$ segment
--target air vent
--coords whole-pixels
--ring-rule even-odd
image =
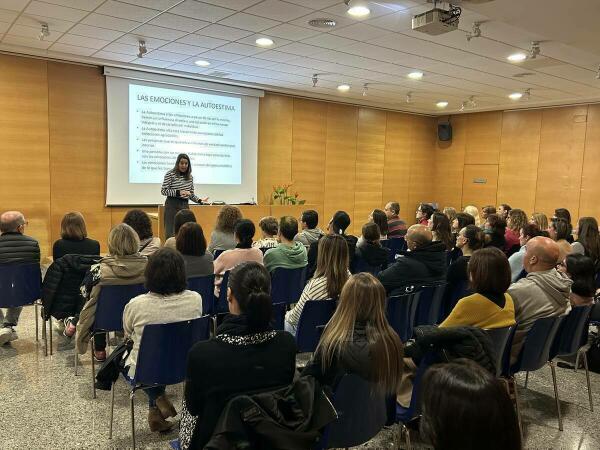
[[[513,77],[518,78],[522,78],[535,75],[535,73],[527,72],[522,72],[524,73],[520,73],[513,75]]]
[[[208,76],[224,78],[228,77],[232,74],[226,72],[220,71],[213,71],[207,74]]]
[[[336,22],[334,19],[326,18],[319,18],[308,21],[308,24],[313,27],[323,29],[328,29],[332,28],[336,26]]]

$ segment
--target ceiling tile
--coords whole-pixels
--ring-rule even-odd
[[[316,28],[310,29],[293,25],[286,23],[273,27],[264,32],[269,34],[269,35],[294,41],[305,39],[315,36],[322,33],[322,31]]]
[[[42,0],[46,3],[54,4],[87,11],[92,11],[105,1],[103,0]]]
[[[162,40],[170,41],[175,40],[186,35],[187,33],[183,31],[152,25],[145,24],[134,30],[132,34],[142,37],[164,39]]]
[[[169,13],[163,13],[150,21],[150,24],[187,32],[194,32],[209,25],[209,22],[185,17]]]
[[[112,41],[122,36],[123,32],[116,31],[103,28],[95,27],[83,24],[77,24],[70,29],[69,33],[81,36],[85,36],[95,38],[103,39],[108,41]]]
[[[237,61],[237,63],[254,67],[261,68],[273,67],[276,63],[272,61],[270,61],[259,58],[261,55],[258,55],[259,57],[246,57],[242,59]]]
[[[54,42],[46,41],[39,41],[37,38],[35,39],[26,38],[18,36],[5,35],[2,41],[3,44],[7,44],[20,46],[29,47],[40,49],[47,49]]]
[[[134,64],[136,64],[145,66],[149,66],[159,68],[165,68],[173,64],[172,62],[158,60],[145,57],[143,58],[137,58],[131,62]]]
[[[76,22],[80,20],[88,14],[86,11],[65,7],[58,5],[53,5],[36,1],[34,1],[29,4],[25,10],[26,14],[36,15],[40,16],[60,19],[68,21]]]
[[[48,18],[40,16],[22,15],[17,19],[16,23],[22,25],[34,27],[40,29],[42,23],[48,23],[50,33],[57,32],[64,32],[72,28],[76,23],[53,18]]]
[[[36,28],[32,27],[19,25],[16,24],[9,28],[8,34],[13,36],[17,36],[29,39],[37,39],[40,33],[40,28]],[[49,33],[51,34],[43,39],[52,42],[53,42],[59,38],[63,34],[58,32],[53,33]]]
[[[6,10],[18,11],[22,11],[24,7],[28,4],[29,0],[3,0],[2,3],[2,8]]]
[[[137,55],[138,51],[138,45],[133,45],[125,44],[117,42],[113,42],[108,45],[103,49],[104,51],[117,53],[129,55]]]
[[[241,55],[248,56],[254,55],[265,51],[265,50],[256,46],[249,45],[237,43],[233,42],[234,43],[229,43],[218,48],[221,51],[223,51]]]
[[[303,40],[302,42],[306,44],[312,45],[329,49],[337,49],[354,44],[358,41],[348,39],[343,37],[336,36],[328,33],[324,33],[314,37]]]
[[[232,62],[243,58],[241,55],[223,51],[217,50],[210,50],[199,54],[197,59],[203,59],[208,61],[212,63],[212,61]]]
[[[173,63],[177,63],[182,61],[188,58],[189,56],[165,51],[161,50],[154,50],[145,55],[144,58],[148,57],[148,58],[161,60],[164,61],[169,61]]]
[[[58,39],[59,43],[70,45],[89,48],[94,49],[99,49],[104,47],[111,42],[99,39],[81,36],[70,34],[65,34]]]
[[[201,71],[199,67],[192,65],[184,64],[178,63],[180,64],[175,64],[167,67],[171,70],[175,70],[183,72],[193,73],[197,73]]]
[[[161,47],[161,50],[177,53],[190,56],[194,56],[198,54],[207,50],[206,48],[185,44],[178,42],[171,42]]]
[[[318,10],[326,8],[334,5],[340,2],[340,0],[285,0],[291,3],[301,5],[309,8]]]
[[[18,12],[0,8],[0,22],[7,22],[12,23],[14,20],[19,14]]]
[[[249,7],[261,2],[263,0],[201,0],[205,3],[207,3],[220,6],[234,10],[239,11],[243,10]]]
[[[347,38],[355,39],[359,39],[362,41],[367,41],[376,38],[385,36],[392,40],[394,35],[392,32],[366,24],[361,22],[340,28],[336,28],[330,32],[331,34]]]
[[[153,37],[138,35],[134,32],[130,34],[126,34],[117,40],[116,42],[123,43],[136,46],[137,48],[139,40],[144,40],[147,48],[150,49],[154,49],[163,46],[169,42],[168,40],[158,39]]]
[[[163,11],[177,4],[181,0],[118,0],[124,3],[127,3],[139,6],[141,6],[153,9]]]
[[[367,20],[365,22],[371,25],[392,31],[398,32],[412,29],[412,20],[413,14],[406,12],[397,12],[395,13],[375,18],[370,18]]]
[[[216,22],[234,13],[236,11],[218,6],[198,2],[193,0],[186,0],[172,9],[168,12],[191,18],[212,22]]]
[[[211,49],[218,47],[227,43],[228,41],[200,35],[198,34],[191,34],[178,39],[178,42],[197,46]]]
[[[234,41],[243,38],[252,34],[253,33],[249,31],[222,25],[218,24],[211,24],[198,32],[198,34],[205,36]]]
[[[297,42],[298,43],[293,43],[282,47],[278,49],[279,51],[296,55],[303,56],[311,56],[323,51],[323,48],[316,47],[312,45],[308,45],[303,43]]]
[[[267,18],[284,22],[290,21],[311,13],[312,10],[304,7],[277,0],[264,0],[264,1],[245,10],[248,13]]]
[[[297,56],[292,54],[271,50],[267,50],[266,52],[260,53],[260,58],[268,60],[273,62],[277,62],[286,63],[299,58]]]
[[[133,21],[109,16],[101,14],[93,13],[83,19],[80,23],[124,32],[128,32],[140,25],[140,22]]]
[[[258,32],[271,28],[280,24],[280,22],[273,20],[244,13],[237,13],[220,21],[220,24],[251,31]]]
[[[149,20],[154,16],[160,13],[160,11],[139,6],[111,0],[108,0],[94,12],[124,19],[142,22]]]
[[[5,33],[11,26],[11,24],[6,22],[0,22],[0,33]]]
[[[53,44],[49,50],[52,51],[72,54],[84,56],[91,56],[95,51],[93,48],[76,46],[58,42],[58,43]]]
[[[135,56],[118,53],[110,52],[103,50],[101,50],[92,55],[95,57],[105,59],[110,61],[129,62],[135,59]]]

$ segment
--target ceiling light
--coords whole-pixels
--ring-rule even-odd
[[[360,2],[353,2],[354,4],[352,7],[350,4],[350,0],[345,0],[344,4],[345,3],[349,8],[347,11],[348,14],[354,17],[364,17],[370,14],[370,9],[364,3]]]
[[[507,57],[508,60],[512,62],[521,62],[527,59],[527,55],[524,53],[520,52],[518,53],[514,53]]]
[[[418,80],[422,79],[424,75],[423,72],[417,71],[413,71],[415,72],[412,72],[407,75],[409,79]]]
[[[205,60],[199,60],[195,61],[195,63],[196,65],[202,67],[206,67],[210,66],[210,62],[209,62]]]
[[[350,86],[346,84],[342,84],[337,86],[338,91],[343,92],[348,92],[350,90]]]
[[[268,38],[262,37],[264,38],[259,38],[255,40],[256,44],[262,47],[267,47],[272,46],[274,42],[269,38]]]
[[[138,58],[142,58],[148,51],[146,45],[145,40],[139,40],[138,43],[138,52],[137,56]]]
[[[445,108],[447,107],[449,103],[446,101],[440,101],[436,103],[436,107],[441,108]]]
[[[518,100],[522,98],[523,94],[519,92],[514,92],[516,93],[511,93],[508,97],[512,100]]]

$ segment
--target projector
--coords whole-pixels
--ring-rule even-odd
[[[449,32],[458,29],[460,9],[455,7],[448,11],[439,8],[435,8],[423,13],[416,15],[412,18],[412,29],[421,32],[434,36]]]

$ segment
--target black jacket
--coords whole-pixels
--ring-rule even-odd
[[[372,242],[363,241],[358,245],[357,245],[355,254],[357,258],[359,258],[366,262],[369,266],[380,267],[384,270],[387,265],[388,261],[388,249],[379,245],[371,243]]]
[[[8,232],[0,235],[0,264],[19,262],[40,262],[40,250],[38,241],[33,238],[17,232]]]
[[[295,373],[296,344],[292,334],[281,331],[252,332],[248,327],[246,317],[229,315],[218,328],[216,337],[206,341],[197,343],[190,351],[188,358],[185,391],[186,407],[190,414],[197,417],[196,425],[191,442],[190,449],[202,449],[210,439],[223,409],[230,399],[241,394],[284,386],[292,383]]]
[[[445,280],[447,268],[446,246],[440,242],[432,242],[413,251],[403,252],[396,262],[383,271],[378,274],[378,278],[385,288],[387,293],[393,295],[403,293],[405,287],[415,285],[423,285]]]
[[[54,242],[53,247],[53,257],[54,261],[68,254],[87,255],[100,255],[100,246],[98,241],[92,239],[86,238],[79,240],[66,239],[62,238]]]
[[[321,236],[318,240],[314,242],[310,245],[307,257],[308,258],[307,273],[307,280],[313,277],[316,270],[317,261],[318,257],[318,246],[319,240],[323,237]],[[342,236],[346,241],[348,245],[349,257],[349,268],[353,267],[353,264],[358,238],[352,235],[343,234]]]
[[[97,263],[102,259],[98,256],[68,254],[53,262],[47,271],[43,283],[42,301],[44,308],[44,318],[46,319],[51,316],[60,319],[77,315],[82,308],[86,300],[80,293],[80,287],[83,281],[85,275],[92,265]]]

